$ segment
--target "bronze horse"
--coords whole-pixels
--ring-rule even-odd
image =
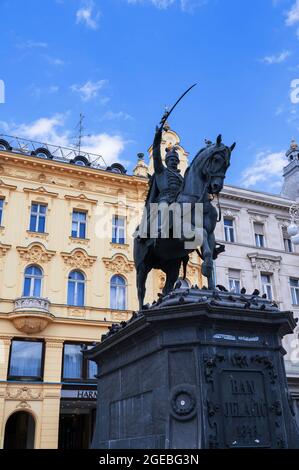
[[[193,232],[201,231],[201,243],[197,250],[203,261],[201,268],[202,274],[208,278],[208,289],[215,289],[215,284],[213,273],[213,261],[222,250],[224,246],[216,247],[214,232],[217,221],[217,211],[211,202],[211,195],[218,195],[222,189],[226,172],[230,164],[231,153],[235,147],[235,143],[229,148],[222,143],[221,135],[219,135],[215,144],[210,144],[198,152],[185,172],[183,186],[176,199],[179,204],[189,203],[191,208],[191,223]],[[134,260],[136,269],[139,306],[142,310],[146,289],[146,280],[149,273],[152,269],[161,269],[166,275],[166,281],[162,292],[164,296],[172,290],[178,278],[181,264],[184,266],[184,278],[186,274],[186,268],[189,258],[189,254],[196,248],[190,249],[186,248],[186,238],[157,238],[153,240],[144,240],[135,235],[134,244]],[[202,203],[203,219],[202,227],[196,227],[194,215],[195,203]]]

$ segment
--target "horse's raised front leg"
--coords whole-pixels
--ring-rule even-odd
[[[178,260],[177,261],[176,265],[174,261],[172,261],[173,264],[170,263],[166,265],[164,269],[163,270],[166,274],[166,281],[162,292],[164,296],[172,291],[177,280],[178,279],[181,262],[182,261]]]
[[[143,263],[137,268],[136,279],[137,287],[139,306],[139,310],[142,310],[144,305],[144,301],[146,290],[146,282],[148,274],[151,269]]]
[[[207,232],[204,228],[203,231],[203,235],[202,250],[203,262],[201,267],[201,271],[204,276],[208,278],[208,288],[210,289],[214,289],[213,266],[213,255],[209,242],[209,237]]]

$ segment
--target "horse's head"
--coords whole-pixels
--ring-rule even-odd
[[[230,165],[230,161],[231,153],[235,147],[235,143],[228,147],[222,143],[222,137],[220,134],[216,140],[216,144],[208,143],[207,147],[201,150],[194,159],[193,163],[195,163],[202,176],[205,180],[208,193],[213,194],[218,194],[222,190],[225,176],[227,170]]]

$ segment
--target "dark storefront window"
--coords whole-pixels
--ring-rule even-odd
[[[39,341],[13,340],[11,346],[8,379],[15,380],[19,379],[22,380],[42,380],[43,358],[43,343]]]
[[[89,361],[83,358],[82,348],[82,344],[64,344],[63,369],[63,379],[68,380],[95,380],[95,375],[97,372],[97,366],[93,361]],[[93,346],[88,346],[89,349]]]

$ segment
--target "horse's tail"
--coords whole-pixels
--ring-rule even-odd
[[[188,255],[184,257],[182,261],[183,265],[183,280],[187,279],[186,278],[186,275],[187,267],[189,260],[189,255]]]

